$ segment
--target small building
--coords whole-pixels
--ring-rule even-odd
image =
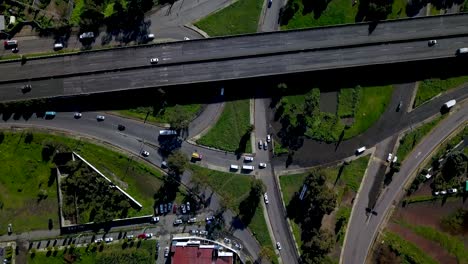
[[[173,241],[171,249],[171,263],[174,264],[232,264],[234,261],[234,253],[226,250],[219,246],[211,244],[212,245],[201,244],[200,241],[188,240],[190,241]]]
[[[0,15],[0,31],[6,30],[5,29],[5,17],[2,15]]]

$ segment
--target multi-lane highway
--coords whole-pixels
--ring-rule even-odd
[[[372,177],[367,177],[363,183],[363,187],[354,207],[348,228],[342,256],[342,261],[344,264],[365,263],[366,257],[380,227],[399,193],[403,192],[403,186],[409,178],[418,168],[428,155],[453,131],[460,125],[468,121],[468,103],[460,106],[460,110],[446,118],[416,147],[404,161],[399,173],[393,177],[391,184],[384,189],[374,208],[376,215],[366,213],[369,186],[375,181]]]
[[[273,33],[268,33],[182,42],[145,47],[102,51],[47,59],[31,60],[23,64],[18,62],[0,63],[0,96],[4,101],[53,96],[66,96],[87,93],[105,92],[131,89],[243,78],[370,65],[455,57],[455,52],[459,48],[468,46],[468,26],[465,22],[468,15],[457,15],[453,16],[425,18],[381,23],[369,35],[369,25],[365,24]],[[33,84],[31,93],[22,94],[19,88],[26,82]],[[429,48],[427,41],[436,37],[439,44]],[[159,57],[158,65],[151,65],[148,60],[153,57]]]

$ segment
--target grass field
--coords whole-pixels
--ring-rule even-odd
[[[351,190],[355,192],[358,190],[369,161],[369,154],[356,160],[345,166],[340,177],[338,179],[339,167],[333,167],[325,168],[324,172],[327,177],[327,185],[335,185],[334,189],[338,196],[338,216],[342,215],[349,219],[350,209],[347,205],[340,205],[341,201],[341,198],[346,190]],[[308,173],[304,173],[300,174],[279,176],[279,180],[284,201],[287,206],[291,201],[295,194],[299,192]],[[299,246],[300,246],[307,241],[301,241],[301,227],[293,221],[290,221],[294,236]],[[344,238],[346,227],[345,225],[339,232],[338,237],[341,243]]]
[[[195,23],[196,26],[207,33],[210,37],[250,33],[256,33],[260,14],[264,0],[239,0],[231,5]]]
[[[151,114],[153,111],[153,107],[149,106],[145,107],[139,107],[131,109],[125,110],[116,111],[117,114],[124,116],[141,120],[145,120],[150,123],[169,123],[170,116],[174,113],[175,105],[164,107],[164,111],[161,111],[155,115]],[[179,105],[180,109],[190,118],[187,120],[192,120],[199,112],[201,109],[201,104],[188,104],[186,105]],[[148,114],[148,118],[146,118]]]
[[[211,170],[194,165],[190,165],[190,170],[193,172],[192,177],[195,181],[203,183],[211,187],[212,190],[221,196],[227,206],[236,213],[239,213],[239,205],[242,200],[247,197],[250,190],[250,185],[253,178],[250,176],[223,172]],[[273,247],[269,233],[266,225],[264,215],[260,204],[259,205],[248,227],[255,235],[261,246],[267,247],[273,251]]]
[[[396,234],[391,232],[385,232],[382,238],[385,244],[389,245],[391,249],[399,255],[403,259],[403,263],[417,263],[434,264],[439,263],[433,259],[429,256],[416,245],[410,242],[405,240]]]
[[[435,242],[445,249],[451,254],[456,257],[459,263],[468,263],[468,246],[465,246],[463,241],[459,238],[439,231],[429,226],[414,225],[407,223],[399,223],[409,228],[414,232],[419,235],[427,239]]]
[[[94,251],[88,250],[84,247],[76,247],[73,252],[75,256],[79,256],[77,263],[111,263],[118,264],[123,263],[140,264],[147,264],[154,263],[155,256],[156,240],[145,240],[137,242],[133,242],[132,246],[128,246],[124,250],[121,242],[110,244],[104,244],[103,250],[101,252],[99,249]],[[62,250],[48,254],[45,252],[37,252],[33,255],[29,254],[27,264],[56,264],[69,263],[65,260],[69,258],[70,254]]]
[[[248,99],[226,102],[224,109],[217,123],[202,137],[196,142],[200,144],[218,149],[234,152],[238,149],[242,138],[250,125],[250,104]],[[247,154],[251,152],[251,148],[250,137],[245,146]]]
[[[33,133],[31,143],[24,143],[26,133],[16,133],[4,132],[5,137],[0,146],[0,156],[5,165],[0,168],[0,173],[5,176],[0,177],[0,199],[4,205],[0,219],[0,225],[5,226],[9,223],[13,223],[14,232],[22,232],[35,229],[47,229],[49,217],[54,220],[54,227],[58,227],[57,216],[58,207],[55,180],[48,185],[50,170],[53,166],[50,162],[43,161],[41,154],[43,141],[47,139],[63,143],[79,154],[132,196],[144,206],[140,213],[133,210],[129,212],[129,216],[151,214],[154,201],[153,197],[162,185],[162,173],[144,164],[104,147],[89,143],[85,141],[68,138],[56,134]],[[41,188],[46,190],[48,195],[47,199],[37,202],[37,196]],[[7,230],[0,229],[0,233]]]
[[[429,79],[421,81],[418,88],[414,103],[414,107],[417,107],[426,102],[430,100],[439,94],[460,86],[463,84],[468,82],[468,76],[458,76],[460,77],[455,77],[444,79]]]
[[[422,139],[426,135],[441,121],[443,117],[441,116],[411,131],[405,135],[400,139],[400,144],[397,151],[397,155],[400,161],[403,161],[406,157],[412,150]]]
[[[344,139],[348,139],[358,135],[365,131],[378,120],[383,113],[387,107],[390,101],[393,91],[393,86],[378,86],[376,87],[363,87],[361,88],[359,104],[358,105],[354,123],[349,129],[345,131]]]
[[[298,0],[294,0],[295,4],[299,7],[293,16],[288,22],[287,24],[281,26],[282,30],[291,29],[314,27],[344,24],[355,23],[359,5],[357,4],[353,6],[351,0],[333,0],[329,2],[326,9],[317,17],[314,12],[304,12],[304,6],[302,1]],[[393,3],[392,12],[388,17],[388,19],[402,18],[406,17],[406,0],[395,0]]]

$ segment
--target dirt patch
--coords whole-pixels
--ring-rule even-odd
[[[337,91],[329,92],[322,92],[321,90],[320,97],[320,111],[329,113],[336,114],[337,110],[338,100],[338,93]]]
[[[406,240],[411,242],[417,246],[425,252],[434,259],[440,263],[449,264],[457,264],[457,259],[436,243],[419,236],[413,232],[409,229],[394,223],[389,223],[388,229],[396,233]]]
[[[393,216],[394,219],[400,219],[413,225],[423,225],[430,226],[440,231],[443,231],[440,225],[440,220],[444,217],[450,214],[460,208],[468,209],[468,202],[464,202],[462,198],[448,201],[439,200],[428,202],[415,203],[407,205],[406,207],[399,207],[395,214]]]

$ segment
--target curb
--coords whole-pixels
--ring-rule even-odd
[[[413,108],[414,106],[416,96],[419,89],[420,80],[419,82],[418,80],[415,84],[414,90],[409,103],[406,107],[406,112],[408,113],[416,109],[417,108]]]
[[[192,24],[187,24],[183,25],[184,27],[189,29],[199,34],[205,38],[210,38],[210,36],[204,31]]]
[[[219,119],[221,115],[224,110],[225,104],[225,102],[222,102],[219,110],[214,118],[214,119],[210,124],[210,125],[206,127],[198,134],[193,136],[187,140],[186,141],[191,143],[193,145],[201,146],[196,143],[196,139],[197,140],[203,136],[216,124]],[[202,110],[199,115],[198,115],[192,120],[190,121],[192,122],[201,115]],[[215,150],[218,150],[213,148],[207,147],[207,148]]]

